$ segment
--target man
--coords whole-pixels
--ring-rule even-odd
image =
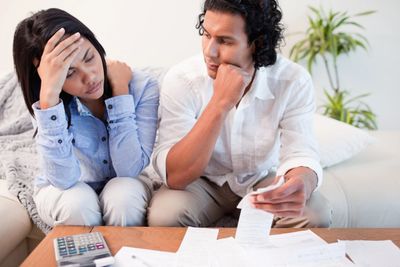
[[[285,183],[275,190],[258,195],[250,200],[254,207],[274,213],[274,227],[328,226],[330,218],[330,211],[324,198],[315,194],[310,202],[314,208],[317,204],[320,214],[311,212],[306,203],[322,181],[322,174],[312,130],[312,120],[315,109],[312,81],[308,73],[298,65],[277,55],[276,51],[282,38],[281,13],[276,0],[206,0],[197,27],[202,37],[203,56],[191,58],[172,68],[165,77],[161,92],[159,140],[154,155],[154,167],[166,183],[154,196],[149,208],[148,219],[149,226],[210,226],[226,214],[234,212],[239,201],[248,191],[274,183],[284,174]]]

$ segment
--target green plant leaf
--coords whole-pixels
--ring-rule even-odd
[[[355,17],[364,16],[373,14],[377,12],[376,10],[369,10],[371,11],[367,11],[359,13],[352,15]]]

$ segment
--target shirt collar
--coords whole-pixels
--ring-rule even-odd
[[[257,70],[250,90],[249,93],[256,98],[263,100],[273,99],[275,98],[270,89],[267,82],[267,71],[268,71],[266,67],[262,67]]]
[[[250,89],[244,96],[241,100],[239,108],[246,108],[252,105],[252,104],[256,98],[263,100],[273,99],[275,98],[268,86],[267,79],[267,72],[266,68],[263,67],[256,70],[255,76]]]
[[[74,96],[74,98],[73,98],[76,104],[77,110],[79,114],[79,115],[84,116],[91,116],[92,114],[90,110],[80,101],[78,97]]]

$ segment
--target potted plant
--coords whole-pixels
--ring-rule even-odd
[[[354,21],[354,17],[369,15],[376,11],[369,11],[353,15],[350,15],[346,12],[334,12],[331,10],[327,13],[321,8],[309,7],[312,12],[312,16],[308,16],[309,25],[304,38],[296,43],[292,48],[290,52],[290,57],[295,61],[306,60],[308,69],[312,74],[312,67],[318,57],[322,59],[328,77],[331,91],[324,89],[324,93],[327,99],[327,103],[322,106],[324,115],[347,123],[360,128],[373,129],[377,129],[376,116],[368,105],[361,100],[370,94],[359,95],[355,97],[351,97],[349,91],[342,88],[340,83],[337,60],[339,56],[348,54],[356,49],[361,48],[366,50],[368,42],[364,36],[358,33],[347,32],[343,29],[353,27],[363,30],[363,26]]]

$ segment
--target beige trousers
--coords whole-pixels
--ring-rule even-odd
[[[148,222],[149,226],[184,226],[205,227],[213,225],[225,215],[230,214],[235,214],[238,218],[239,210],[235,209],[241,198],[232,191],[227,183],[221,187],[205,178],[202,177],[193,182],[184,190],[173,190],[163,186],[153,195],[148,212]],[[274,217],[273,227],[279,228],[322,227],[327,227],[331,224],[332,210],[327,200],[319,192],[314,192],[308,201],[304,216],[293,218]],[[256,187],[262,186],[262,181]]]
[[[60,225],[80,225],[93,226],[97,225],[132,226],[141,226],[146,224],[146,210],[152,193],[151,184],[142,178],[120,177],[116,177],[108,181],[99,195],[87,184],[83,182],[79,182],[71,188],[64,190],[55,187],[51,185],[39,188],[35,188],[34,200],[36,204],[38,213],[42,220],[50,226]]]

